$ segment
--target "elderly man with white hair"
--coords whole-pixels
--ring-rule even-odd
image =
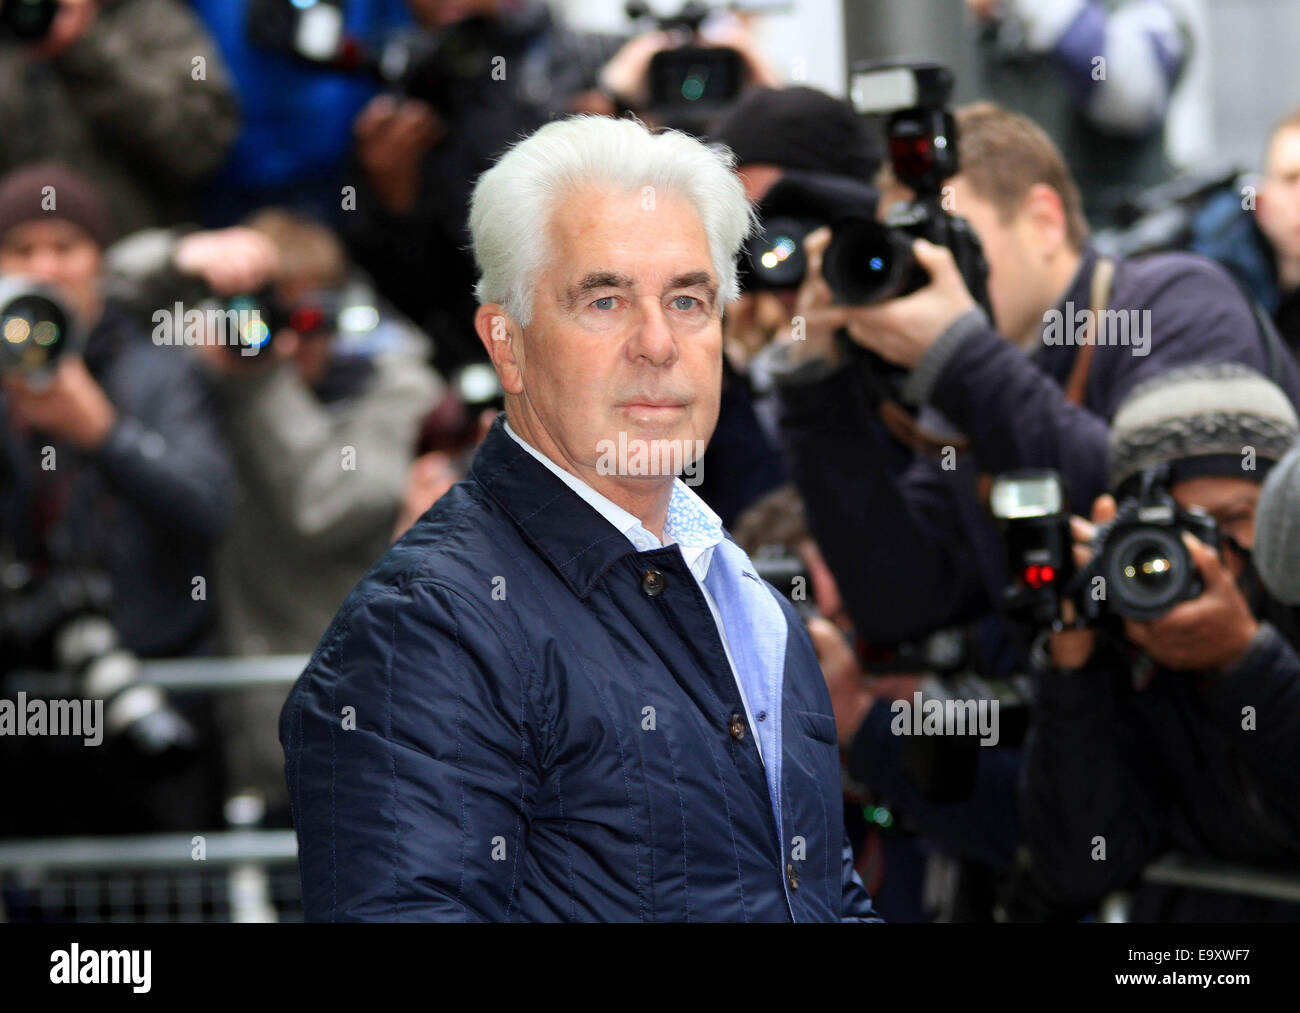
[[[853,863],[843,826],[837,728],[813,646],[792,608],[771,588],[690,487],[718,417],[724,304],[737,297],[736,256],[754,220],[728,154],[673,131],[653,134],[638,122],[586,116],[550,123],[512,148],[477,182],[470,226],[480,274],[476,327],[506,391],[506,406],[473,461],[469,478],[441,498],[384,556],[346,600],[281,712],[281,736],[299,846],[305,912],[311,920],[730,921],[879,921]]]

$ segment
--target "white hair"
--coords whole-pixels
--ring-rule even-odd
[[[586,185],[635,190],[648,186],[687,199],[696,210],[706,233],[722,304],[739,297],[736,258],[745,239],[756,226],[757,217],[733,168],[734,156],[722,145],[708,145],[680,131],[666,130],[654,134],[640,121],[585,114],[550,122],[511,147],[477,182],[472,194],[469,221],[474,254],[481,275],[474,292],[480,304],[499,303],[524,327],[531,321],[533,288],[550,254],[549,224],[552,211],[561,198]]]

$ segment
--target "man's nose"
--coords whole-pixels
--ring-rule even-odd
[[[62,277],[62,259],[56,251],[37,251],[30,254],[18,264],[15,273],[21,274],[42,282],[51,283],[60,281]]]
[[[663,309],[657,301],[648,300],[643,304],[634,332],[628,342],[628,354],[634,361],[643,357],[654,366],[670,365],[677,357],[677,346]]]

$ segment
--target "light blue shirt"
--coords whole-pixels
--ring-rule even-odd
[[[764,766],[779,837],[781,832],[780,779],[781,751],[781,701],[787,629],[786,617],[744,551],[725,537],[719,517],[680,479],[674,479],[662,542],[643,525],[639,519],[548,458],[517,435],[507,422],[504,427],[509,436],[565,483],[642,552],[676,544],[698,584],[713,617]]]

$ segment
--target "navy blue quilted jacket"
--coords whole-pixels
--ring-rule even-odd
[[[852,863],[842,819],[840,764],[830,700],[811,643],[790,606],[779,598],[790,629],[783,690],[783,827],[775,825],[761,761],[710,610],[676,546],[642,552],[505,434],[499,418],[464,481],[453,488],[383,557],[346,600],[281,711],[280,733],[299,848],[305,914],[311,920],[542,920],[879,921]]]

